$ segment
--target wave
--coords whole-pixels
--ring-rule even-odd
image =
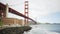
[[[38,27],[33,27],[32,30],[31,30],[28,32],[24,32],[24,34],[60,34],[60,33],[56,32],[49,31],[49,30],[44,28]]]
[[[54,32],[49,31],[45,29],[43,30],[36,28],[38,29],[32,29],[32,30],[28,32],[24,32],[24,34],[60,34],[60,33]]]

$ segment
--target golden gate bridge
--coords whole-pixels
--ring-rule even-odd
[[[29,11],[28,6],[28,1],[25,1],[25,5],[24,9],[25,7],[24,12],[26,14],[23,14],[9,7],[8,10],[9,8],[9,12],[22,17],[26,19],[25,20],[24,22],[28,23],[29,20],[34,21],[32,22],[38,23],[36,21],[29,17],[28,13],[29,13],[28,9]],[[3,13],[4,13],[4,17],[5,15],[6,17],[5,12],[4,10],[6,10],[5,7],[6,9],[6,5],[4,5],[4,4],[0,2],[0,14]]]

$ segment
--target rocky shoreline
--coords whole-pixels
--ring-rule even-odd
[[[32,30],[31,29],[31,27],[29,26],[23,26],[21,27],[13,27],[5,28],[0,30],[0,34],[22,34],[26,31]]]

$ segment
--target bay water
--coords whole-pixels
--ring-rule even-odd
[[[24,34],[60,34],[60,24],[40,24],[38,25],[29,25],[33,28],[29,31],[27,32],[24,32]]]

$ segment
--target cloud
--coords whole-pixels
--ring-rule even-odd
[[[34,16],[39,15],[37,16],[44,15],[42,16],[46,15],[57,12],[59,12],[60,11],[59,7],[60,9],[59,5],[59,1],[58,3],[59,0],[34,0],[32,2],[31,0],[30,7],[30,12],[32,13],[32,17],[34,14]]]
[[[60,12],[60,0],[28,0],[29,2],[29,17],[33,18],[34,20],[37,16],[38,18],[36,19],[40,20],[40,16],[41,17],[47,16],[48,18],[48,15],[58,12]],[[0,2],[5,3],[5,4],[8,3],[10,5],[14,5],[12,6],[8,6],[18,11],[19,12],[24,14],[24,0],[1,0]],[[47,19],[45,20],[43,21],[45,21],[49,20]],[[41,19],[42,21],[44,20],[42,19]],[[11,17],[13,17],[12,15]],[[16,4],[17,4],[17,5],[16,6]],[[10,15],[11,15],[11,14],[10,13]],[[19,17],[18,16],[18,18],[19,18]]]

